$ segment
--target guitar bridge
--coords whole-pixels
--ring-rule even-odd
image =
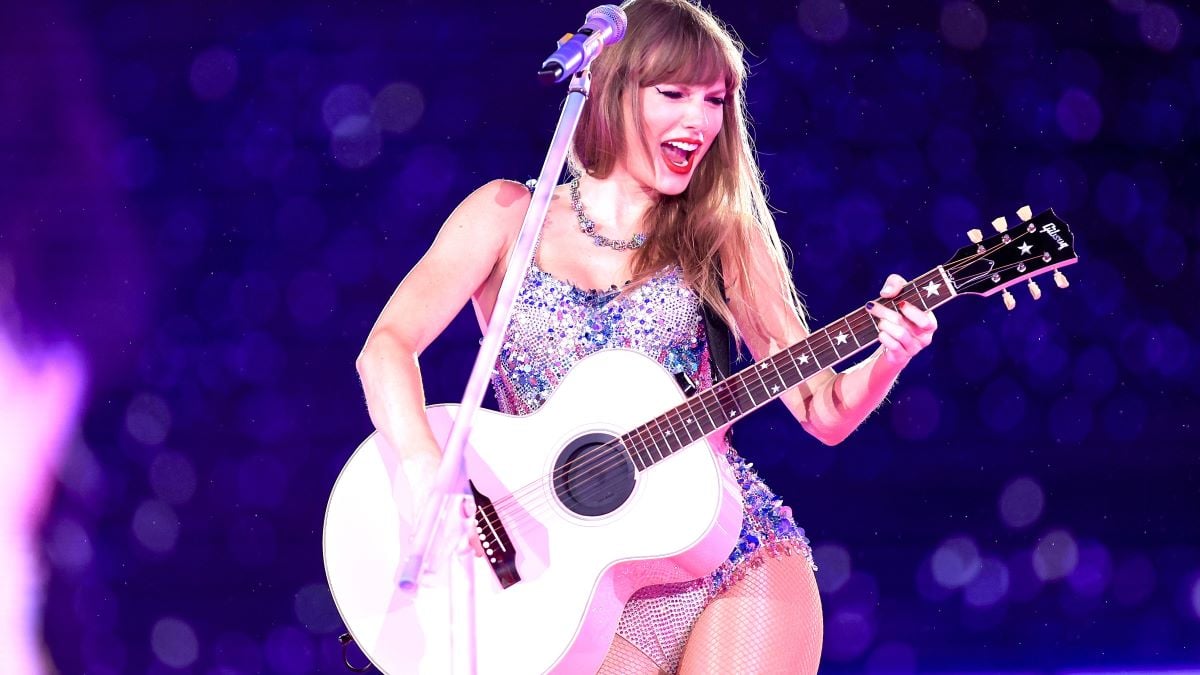
[[[507,588],[521,580],[516,564],[515,549],[490,499],[478,491],[472,482],[469,483],[476,505],[475,518],[477,532],[481,545],[494,573],[503,588]]]

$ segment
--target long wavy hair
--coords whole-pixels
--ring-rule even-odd
[[[803,323],[805,315],[766,197],[749,130],[744,91],[747,71],[741,43],[717,18],[688,0],[629,0],[622,5],[630,21],[624,39],[601,54],[592,65],[592,98],[584,109],[570,153],[571,171],[601,178],[609,176],[620,158],[633,149],[625,147],[625,120],[633,120],[646,155],[652,157],[650,144],[643,131],[640,89],[662,83],[706,85],[723,77],[727,92],[722,127],[708,153],[696,167],[688,188],[678,196],[662,195],[645,215],[641,230],[647,233],[647,241],[632,257],[633,289],[669,265],[680,265],[686,283],[722,318],[740,342],[748,330],[763,338],[772,337],[757,312],[745,313],[751,325],[739,326],[719,289],[718,274],[730,279],[732,271],[745,287],[738,289],[749,302],[766,294],[776,294]],[[767,269],[768,288],[756,288],[752,263]],[[765,251],[770,260],[751,261],[751,251]]]

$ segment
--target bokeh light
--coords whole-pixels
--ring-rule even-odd
[[[352,115],[341,119],[333,129],[331,141],[331,152],[334,159],[343,167],[353,169],[362,168],[372,163],[380,154],[382,147],[382,138],[378,124],[368,116]]]
[[[45,550],[50,563],[58,570],[74,573],[83,572],[91,563],[94,556],[93,546],[87,531],[81,524],[71,519],[65,518],[59,520],[52,526]]]
[[[327,634],[338,630],[342,625],[342,620],[337,611],[328,587],[324,584],[315,583],[304,586],[296,592],[294,600],[294,612],[296,617],[304,627],[314,634]]]
[[[1044,491],[1037,481],[1029,477],[1020,477],[1011,481],[1003,490],[999,499],[999,510],[1002,522],[1009,527],[1015,529],[1023,529],[1035,523],[1041,516],[1045,503]]]
[[[322,118],[328,131],[333,132],[347,119],[370,120],[373,103],[373,98],[367,89],[361,85],[355,84],[340,84],[329,91],[325,97],[321,107]]]
[[[1078,563],[1068,576],[1067,581],[1076,594],[1089,598],[1099,596],[1107,590],[1111,581],[1113,572],[1111,556],[1107,548],[1099,542],[1094,541],[1080,542],[1078,556]]]
[[[830,543],[824,543],[813,548],[814,560],[820,569],[816,577],[818,586],[823,593],[832,593],[838,591],[849,580],[852,570],[851,558],[847,549],[841,545]]]
[[[1149,46],[1161,52],[1168,52],[1172,50],[1178,45],[1182,32],[1182,23],[1177,12],[1169,5],[1164,3],[1148,2],[1139,17],[1138,26],[1142,38]]]
[[[1010,583],[1008,568],[1004,562],[994,557],[983,557],[980,563],[978,572],[972,580],[968,582],[964,589],[964,601],[970,606],[979,608],[988,607],[996,604],[1006,597]]]
[[[964,50],[973,50],[982,46],[987,36],[988,28],[987,17],[979,6],[970,0],[952,0],[944,5],[941,12],[940,24],[942,33],[948,43],[954,47]]]
[[[425,101],[422,92],[416,85],[406,82],[394,82],[383,87],[375,97],[373,102],[372,115],[384,130],[396,133],[405,133],[412,129],[419,121],[424,113]]]
[[[844,38],[849,28],[850,16],[845,4],[840,0],[800,0],[797,9],[800,27],[807,36],[819,42],[828,43],[836,42]]]
[[[1070,88],[1062,94],[1057,103],[1056,116],[1059,128],[1066,137],[1077,142],[1085,142],[1093,140],[1100,132],[1103,119],[1103,113],[1096,99],[1087,91],[1076,88]]]
[[[859,611],[839,610],[827,615],[825,628],[826,638],[822,657],[838,661],[850,661],[860,658],[870,646],[874,638],[874,627],[871,619]]]
[[[156,446],[166,440],[170,427],[170,409],[162,398],[153,394],[140,394],[131,400],[125,411],[125,429],[132,436],[147,446]]]
[[[173,668],[181,669],[189,667],[196,661],[199,650],[199,644],[194,629],[186,622],[180,619],[168,617],[161,619],[154,624],[151,634],[151,645],[154,653],[161,662]]]
[[[970,537],[960,536],[948,539],[942,542],[932,556],[931,562],[934,579],[945,588],[959,588],[971,582],[982,570],[982,561],[978,547]]]
[[[1063,578],[1072,573],[1079,561],[1079,551],[1076,541],[1072,535],[1064,530],[1053,530],[1044,535],[1037,543],[1033,552],[1033,564],[1038,577],[1045,581],[1051,581]]]
[[[188,457],[180,453],[172,451],[164,451],[153,459],[149,468],[149,482],[158,497],[169,504],[178,505],[188,502],[196,492],[197,480],[194,465]]]
[[[164,554],[173,550],[179,536],[180,522],[173,509],[165,503],[155,500],[149,500],[142,503],[134,513],[132,521],[132,530],[137,541],[148,550],[155,553]]]

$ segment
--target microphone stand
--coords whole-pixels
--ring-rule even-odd
[[[465,571],[465,603],[451,603],[468,607],[463,627],[452,627],[452,653],[465,655],[467,673],[477,673],[475,614],[474,550],[467,538],[476,536],[474,503],[466,472],[465,449],[474,414],[481,404],[507,328],[517,293],[530,263],[553,192],[563,169],[568,149],[590,90],[591,76],[586,66],[571,78],[568,95],[553,136],[515,246],[510,257],[496,303],[468,381],[462,403],[455,416],[427,507],[422,509],[414,534],[412,552],[403,565],[398,583],[402,591],[416,594],[420,576],[432,573],[437,565],[432,552],[444,549],[446,541],[460,543],[453,549]]]

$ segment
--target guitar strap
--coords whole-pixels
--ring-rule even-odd
[[[707,303],[702,303],[702,311],[709,351],[709,356],[713,386],[731,374],[733,364],[731,354],[732,335],[727,325],[720,317]],[[723,299],[727,299],[719,258],[716,262],[716,278],[719,291]],[[732,426],[726,431],[725,441],[728,446],[733,447]]]
[[[708,346],[713,385],[729,376],[732,369],[731,350],[731,334],[727,325],[716,312],[712,311],[708,303],[703,303],[702,309]],[[722,298],[726,298],[724,282],[720,262],[716,261],[716,277],[718,288]]]

